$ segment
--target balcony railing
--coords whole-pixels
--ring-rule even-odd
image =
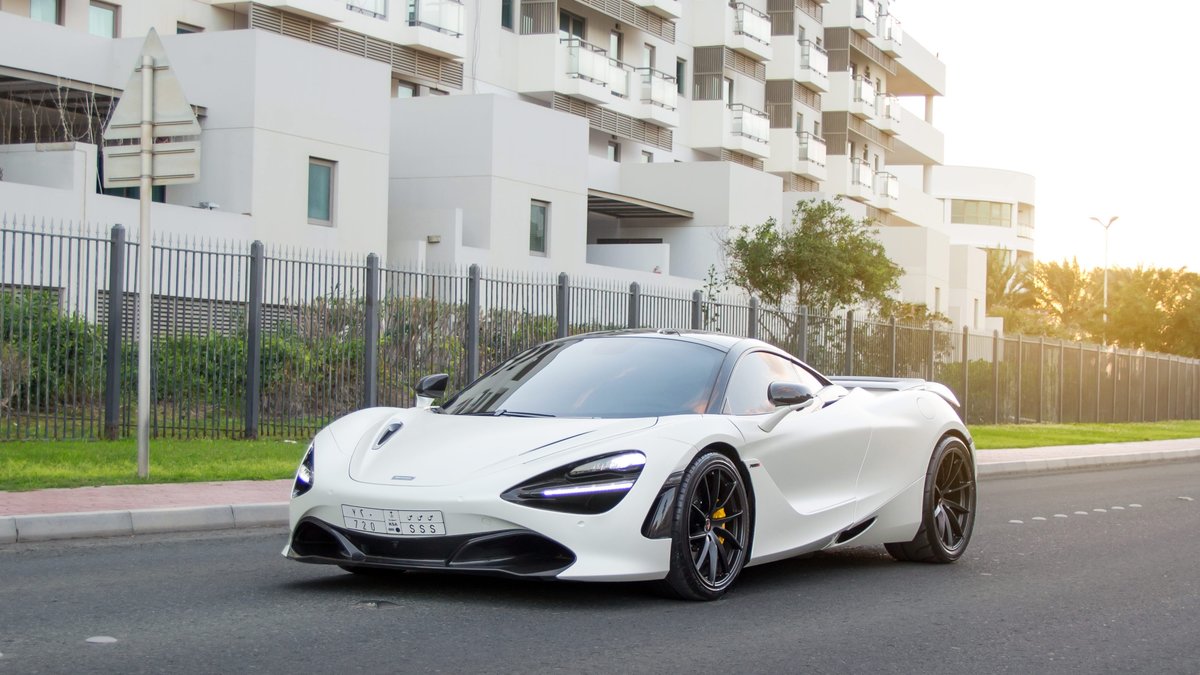
[[[567,75],[603,85],[607,84],[611,71],[607,52],[603,49],[577,38],[570,38],[559,41],[567,46]]]
[[[901,118],[900,107],[900,102],[898,96],[887,94],[879,94],[876,99],[876,109],[880,117],[899,124]]]
[[[805,40],[800,42],[799,59],[799,70],[809,70],[823,78],[828,78],[828,57],[826,51],[811,41]]]
[[[383,19],[387,19],[387,0],[347,0],[347,9],[376,18]]]
[[[631,66],[611,57],[609,60],[609,72],[607,82],[612,93],[623,98],[629,98],[631,90],[631,82],[635,69]]]
[[[860,158],[851,158],[851,185],[866,189],[869,193],[874,191],[874,172],[870,165]]]
[[[856,7],[856,17],[865,19],[867,23],[873,26],[877,25],[879,14],[879,9],[877,0],[857,0]]]
[[[463,7],[461,0],[408,0],[408,26],[419,26],[456,36],[462,35]]]
[[[853,86],[853,94],[855,102],[863,102],[873,107],[876,103],[876,91],[873,83],[868,79],[862,76],[854,77]]]
[[[766,143],[769,138],[769,118],[766,113],[742,104],[730,104],[729,109],[732,114],[732,134],[743,136]]]
[[[635,69],[641,77],[642,89],[641,102],[661,107],[668,110],[676,110],[678,103],[677,79],[673,76],[648,67]]]
[[[903,33],[901,21],[890,13],[881,15],[881,20],[882,24],[881,31],[881,37],[885,40],[890,41],[897,45],[901,45]]]
[[[899,179],[894,175],[886,172],[875,173],[875,192],[878,197],[885,198],[892,200],[898,200],[900,197]]]
[[[807,132],[798,133],[799,143],[798,160],[805,161],[824,166],[827,158],[826,145],[824,140]]]
[[[734,33],[746,36],[765,45],[770,45],[771,37],[771,24],[768,15],[742,2],[738,2],[731,5],[735,11]]]

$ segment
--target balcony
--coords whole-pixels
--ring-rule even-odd
[[[670,20],[677,19],[682,16],[681,4],[680,0],[631,0],[634,5],[641,7],[652,13]]]
[[[677,80],[674,76],[651,68],[637,68],[635,76],[640,83],[640,105],[634,116],[666,127],[677,127],[679,122]]]
[[[614,71],[606,50],[576,38],[561,39],[555,34],[523,36],[520,42],[520,52],[518,74],[518,92],[547,100],[552,99],[554,93],[564,94],[590,103],[603,104],[614,100],[609,81]],[[616,82],[617,89],[621,87],[621,82]]]
[[[771,157],[765,163],[765,170],[774,173],[790,173],[806,177],[819,182],[827,180],[827,163],[826,146],[824,140],[808,132],[796,133],[791,129],[780,128],[770,130]]]
[[[822,92],[829,91],[828,58],[826,51],[812,42],[806,40],[800,42],[797,54],[797,62],[794,80]]]
[[[692,146],[697,149],[713,152],[723,149],[734,151],[766,160],[771,155],[769,141],[770,136],[769,119],[766,113],[742,104],[726,104],[722,101],[694,101],[691,106],[692,116]]]
[[[858,117],[868,119],[874,119],[878,113],[876,108],[877,96],[874,84],[868,79],[860,76],[854,78],[851,82],[851,94],[849,108],[849,112]]]
[[[872,201],[875,196],[875,177],[874,172],[870,165],[860,158],[850,158],[850,172],[846,196],[854,200],[863,202]]]
[[[870,202],[882,211],[892,212],[896,211],[899,205],[900,197],[899,179],[894,175],[886,172],[879,172],[874,175],[874,185],[873,189],[874,197]]]
[[[855,15],[851,21],[851,29],[866,37],[874,37],[878,35],[879,25],[879,8],[877,0],[856,0]]]
[[[902,24],[900,20],[890,13],[880,15],[880,46],[884,52],[893,57],[901,57],[902,53],[903,35]]]
[[[345,3],[325,0],[256,0],[257,4],[267,7],[274,8],[288,13],[324,23],[337,23],[347,19],[350,13]],[[217,7],[230,9],[246,4],[241,0],[216,0],[210,4]]]
[[[876,106],[877,116],[874,121],[874,125],[882,131],[890,135],[900,135],[901,119],[901,109],[899,97],[888,94],[879,94],[876,98]]]
[[[729,9],[733,12],[732,30],[731,34],[725,41],[726,45],[735,50],[746,54],[755,60],[768,61],[772,58],[771,37],[771,25],[770,18],[764,13],[742,2],[738,2],[730,5]]]
[[[633,67],[616,59],[608,58],[609,67],[606,78],[611,94],[621,99],[630,99],[631,93],[635,91],[635,83],[636,73]]]
[[[407,7],[406,22],[397,31],[396,42],[451,58],[463,58],[467,52],[463,35],[463,20],[464,12],[461,0],[409,0]]]

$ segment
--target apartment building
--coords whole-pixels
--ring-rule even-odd
[[[471,263],[694,287],[721,263],[721,239],[733,228],[788,217],[798,199],[839,197],[853,216],[873,218],[891,255],[906,268],[903,299],[928,304],[963,324],[984,285],[952,274],[952,236],[945,233],[946,205],[935,189],[945,140],[933,124],[933,100],[945,93],[945,65],[904,32],[893,0],[263,0],[255,3],[214,0],[0,0],[0,67],[0,195],[6,211],[100,222],[134,222],[136,203],[122,195],[97,194],[96,129],[124,85],[145,32],[156,27],[204,130],[202,182],[155,192],[157,221],[181,234],[205,233],[333,250],[383,253],[394,263],[461,265]],[[962,243],[959,268],[977,268],[972,246]]]

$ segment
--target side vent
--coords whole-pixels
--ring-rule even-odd
[[[403,424],[400,422],[392,422],[387,425],[379,437],[372,446],[372,449],[377,449],[381,447],[398,431],[402,428]]]
[[[872,518],[844,531],[836,537],[835,544],[841,544],[847,542],[857,537],[867,530],[874,522],[876,518]]]

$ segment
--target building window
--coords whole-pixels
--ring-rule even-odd
[[[60,0],[31,0],[30,5],[30,17],[35,20],[61,25],[62,15],[61,13]]]
[[[620,162],[620,144],[615,141],[609,141],[607,147],[607,157],[609,161]]]
[[[1012,205],[1008,203],[976,200],[967,200],[951,199],[951,222],[957,224],[989,225],[1003,227],[1012,227]]]
[[[502,0],[501,5],[501,24],[503,28],[510,30],[514,30],[514,12],[515,6],[514,0]]]
[[[574,38],[583,39],[585,34],[585,19],[564,10],[560,10],[560,39],[564,40]]]
[[[388,7],[388,0],[347,0],[347,8],[351,10],[377,18],[386,20]]]
[[[734,89],[734,82],[732,78],[725,77],[727,78],[723,78],[722,99],[726,105],[730,105],[733,103]]]
[[[182,22],[177,22],[177,27],[176,34],[190,34],[203,32],[203,27],[198,26]]]
[[[310,158],[308,176],[308,222],[315,225],[334,226],[335,177],[336,162],[314,158]]]
[[[933,309],[934,313],[939,313],[941,309],[941,287],[934,287],[934,296]]]
[[[547,251],[548,217],[549,202],[531,200],[530,225],[530,254],[546,255]]]
[[[654,163],[654,155],[651,151],[642,150],[641,153],[641,163]]]
[[[418,96],[418,89],[417,84],[397,79],[392,81],[392,94],[393,98],[411,98]]]
[[[117,6],[107,3],[94,0],[90,3],[89,12],[89,33],[96,36],[110,38],[119,37],[118,22],[119,10]]]
[[[980,306],[980,301],[977,297],[973,302],[973,328],[978,330],[979,326]]]
[[[681,97],[686,95],[685,79],[686,73],[686,61],[682,59],[677,59],[676,68],[676,73],[677,92]]]
[[[656,47],[650,44],[644,44],[643,53],[643,67],[654,69],[656,68]]]
[[[623,46],[623,35],[620,31],[614,30],[610,32],[609,49],[609,57],[618,60],[622,60]]]

